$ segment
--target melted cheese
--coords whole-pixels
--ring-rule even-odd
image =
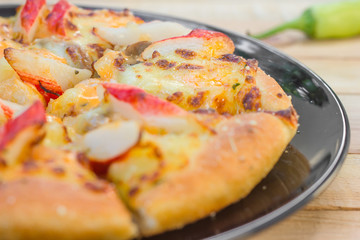
[[[98,106],[103,98],[103,88],[99,83],[102,81],[91,79],[78,84],[73,88],[67,90],[60,97],[55,100],[50,101],[47,110],[48,113],[61,118],[65,116],[70,116],[77,115],[90,110]]]
[[[198,57],[191,59],[186,59],[175,53],[165,56],[159,56],[144,62],[129,66],[124,65],[122,69],[116,66],[116,54],[113,52],[105,54],[94,66],[100,76],[106,79],[112,79],[122,83],[140,87],[150,93],[173,102],[179,105],[186,110],[193,110],[201,108],[212,108],[221,113],[227,113],[234,114],[238,113],[240,107],[236,98],[239,91],[245,84],[245,61],[239,61],[238,63],[203,57]]]
[[[130,150],[128,154],[119,159],[119,161],[111,165],[108,175],[111,180],[117,183],[117,187],[123,198],[130,206],[133,204],[134,196],[140,192],[144,192],[172,175],[182,169],[191,167],[191,161],[193,157],[196,157],[196,153],[201,150],[201,148],[209,136],[206,134],[202,135],[190,134],[178,134],[156,135],[144,132],[140,143],[135,147]]]

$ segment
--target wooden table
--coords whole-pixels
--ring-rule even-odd
[[[351,130],[351,142],[349,152],[344,164],[337,177],[325,191],[301,210],[279,223],[250,238],[250,240],[274,239],[295,240],[309,239],[314,240],[360,239],[360,90],[360,37],[344,40],[311,41],[294,31],[289,31],[267,42],[289,55],[298,59],[323,78],[338,95],[345,107],[350,120]],[[74,3],[110,7],[123,7],[180,17],[205,23],[239,33],[251,32],[256,33],[298,16],[304,9],[312,4],[315,0],[294,0],[290,1],[272,0],[247,1],[243,0],[180,0],[176,1],[164,0],[78,0],[69,1]],[[0,3],[22,3],[23,1],[0,0]],[[330,2],[325,0],[315,2]]]

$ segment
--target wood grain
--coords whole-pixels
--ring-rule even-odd
[[[360,210],[360,154],[351,154],[346,158],[345,163],[336,177],[328,188],[321,195],[311,202],[304,208],[307,210]]]
[[[359,211],[345,211],[341,210],[333,211],[326,210],[320,211],[312,211],[302,210],[287,219],[272,227],[254,236],[249,238],[249,240],[299,240],[297,239],[316,240],[324,239],[328,240],[351,239],[360,239],[360,216]]]
[[[360,104],[359,106],[360,100],[360,94],[349,94],[351,95],[343,94],[339,94],[338,96],[344,106],[348,116],[349,117],[351,133],[350,138],[351,136],[349,153],[360,153]],[[360,78],[353,84],[356,85],[360,85]]]

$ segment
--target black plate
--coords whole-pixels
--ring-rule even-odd
[[[223,32],[234,41],[236,48],[235,54],[248,58],[254,58],[258,60],[261,68],[267,73],[276,79],[283,88],[292,98],[294,106],[300,116],[300,126],[297,134],[275,167],[270,173],[251,193],[248,197],[222,210],[214,216],[203,219],[187,226],[180,230],[173,231],[153,237],[148,239],[200,239],[204,238],[217,239],[237,239],[254,233],[277,222],[300,208],[322,191],[336,174],[345,159],[349,145],[350,133],[348,118],[342,105],[337,96],[322,79],[302,64],[257,40],[196,22],[142,12],[134,11],[136,15],[147,21],[156,19],[178,22],[191,28],[200,28]],[[15,13],[15,5],[0,6],[0,16],[9,16]]]

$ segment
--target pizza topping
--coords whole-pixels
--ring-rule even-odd
[[[219,58],[217,59],[224,61],[238,63],[242,60],[242,58],[233,54],[225,54],[223,55]]]
[[[66,48],[65,51],[67,53],[70,58],[72,63],[77,63],[73,66],[80,68],[85,68],[90,70],[92,69],[91,64],[92,61],[91,60],[87,53],[78,45],[76,44],[72,44]],[[75,74],[79,74],[79,70],[74,70],[78,73]]]
[[[240,83],[236,83],[232,85],[232,89],[235,90],[236,90],[237,87],[241,85]]]
[[[128,193],[129,197],[134,197],[139,191],[140,190],[139,187],[134,187],[130,189]]]
[[[255,80],[253,76],[249,75],[248,74],[245,78],[245,82],[251,84],[255,84]]]
[[[248,59],[248,61],[247,59],[243,70],[245,75],[250,75],[256,73],[258,66],[258,61],[254,59]]]
[[[51,171],[55,174],[59,176],[65,175],[65,169],[62,167],[59,166],[51,168]]]
[[[261,108],[261,95],[260,90],[256,87],[252,87],[249,92],[245,94],[242,100],[242,104],[243,104],[245,110],[247,111],[251,110],[252,111],[256,111]]]
[[[66,28],[72,31],[77,31],[78,30],[77,26],[70,21],[71,20],[66,20],[65,23],[65,28]]]
[[[23,27],[28,31],[34,23],[36,19],[38,13],[46,3],[46,0],[28,0],[23,7],[23,8],[20,15],[22,28]]]
[[[155,50],[152,54],[152,58],[151,56],[152,59],[156,58],[160,56],[160,53],[159,52]]]
[[[195,108],[197,108],[201,106],[204,100],[204,98],[206,94],[206,92],[202,91],[198,92],[197,92],[195,96],[189,97],[187,101],[189,105]]]
[[[77,160],[80,164],[81,165],[85,167],[89,167],[89,160],[85,153],[81,152],[79,152],[78,154],[77,152],[76,158]]]
[[[214,104],[216,107],[217,112],[224,114],[226,112],[225,108],[227,101],[225,97],[226,96],[220,95],[219,95],[214,98]]]
[[[100,83],[101,81],[94,79],[90,79],[81,82],[74,87],[64,92],[65,93],[55,100],[52,100],[48,105],[47,112],[53,115],[62,119],[66,116],[76,116],[80,114],[95,108],[100,104],[104,97],[104,90]]]
[[[23,50],[8,48],[4,50],[5,58],[18,74],[23,81],[28,82],[36,86],[39,86],[39,81],[43,87],[52,92],[60,95],[67,89],[72,87],[79,82],[88,78],[93,74],[88,69],[78,69],[71,67],[57,59],[50,59],[45,52],[41,55],[30,51],[31,50]],[[79,74],[74,74],[75,70],[79,71]]]
[[[40,90],[41,94],[43,90],[45,92],[44,95],[46,94],[46,96],[50,96],[55,95],[55,96],[49,98],[56,98],[60,96],[60,94],[52,91],[46,88],[42,85],[41,81],[38,81],[38,85],[39,87],[42,91],[41,92]],[[77,74],[76,72],[75,74]]]
[[[73,6],[65,0],[59,0],[53,7],[52,11],[49,13],[46,19],[48,27],[48,28],[51,32],[56,33],[62,36],[65,36],[66,34],[65,30],[66,26],[72,28],[67,22],[69,21],[67,19],[66,24],[64,19],[66,15],[69,11],[69,9]]]
[[[21,42],[29,43],[34,39],[37,29],[39,28],[40,22],[45,12],[46,8],[46,0],[27,0],[23,7],[21,8],[19,13],[18,13],[14,29],[15,33],[20,34],[16,38]]]
[[[144,115],[184,115],[187,113],[177,106],[168,102],[146,93],[145,91],[141,89],[136,87],[118,84],[112,83],[104,83],[103,85],[106,90],[118,100],[128,103],[140,113]]]
[[[35,125],[40,125],[44,124],[46,120],[45,117],[45,113],[42,105],[41,102],[37,101],[24,112],[21,115],[14,119],[10,119],[5,125],[0,128],[0,150],[4,149],[6,147],[7,143],[11,141],[14,137],[24,129],[30,126]]]
[[[120,71],[125,71],[125,67],[123,65],[126,61],[126,60],[123,56],[119,55],[118,57],[114,59],[114,66]]]
[[[95,180],[97,181],[88,182],[90,181],[86,182],[85,182],[84,186],[88,189],[95,192],[99,193],[101,192],[105,192],[108,188],[108,184],[106,182],[99,180]]]
[[[7,119],[11,119],[12,118],[14,113],[12,109],[9,106],[5,105],[1,100],[0,102],[0,106],[2,110],[3,113]]]
[[[52,147],[60,147],[66,145],[71,142],[71,140],[68,135],[68,133],[66,127],[62,124],[61,120],[57,119],[58,118],[51,116],[53,117],[47,117],[47,121],[44,127],[46,133],[41,143],[45,146]]]
[[[6,161],[4,160],[6,159],[0,158],[0,167],[6,167],[7,165]]]
[[[158,51],[162,56],[167,55],[176,54],[176,50],[181,49],[185,49],[190,52],[196,52],[196,56],[200,54],[201,56],[208,57],[218,56],[220,55],[232,53],[234,50],[234,45],[230,38],[223,34],[219,32],[217,32],[199,29],[196,29],[191,31],[188,35],[175,37],[162,40],[153,43],[143,51],[142,55],[143,59],[150,59],[154,51]]]
[[[120,45],[125,46],[141,41],[158,41],[164,39],[187,34],[191,31],[187,28],[177,23],[173,22],[151,21],[153,22],[144,23],[142,24],[130,23],[125,27],[116,28],[106,27],[98,27],[94,29],[95,33],[101,38],[109,42],[114,45]]]
[[[157,66],[162,69],[165,70],[169,69],[175,66],[177,64],[174,62],[170,62],[164,59],[162,60],[158,60],[156,63]]]
[[[183,58],[188,60],[190,59],[194,59],[196,56],[196,52],[190,50],[184,49],[177,49],[176,48],[175,53],[179,55]]]
[[[175,104],[181,102],[183,99],[183,94],[184,96],[183,92],[181,92],[177,91],[179,92],[174,92],[173,94],[168,96],[166,99],[166,100],[170,102],[174,102]]]
[[[150,45],[152,43],[149,41],[140,41],[133,44],[127,46],[124,52],[126,56],[132,57],[134,60],[140,57],[140,56],[144,49]]]
[[[22,164],[22,167],[23,171],[28,172],[30,172],[38,170],[39,168],[38,164],[33,160],[26,160],[28,161],[24,161]]]
[[[189,64],[187,63],[183,63],[176,67],[176,70],[190,70],[203,69],[204,67],[199,65]]]
[[[126,122],[113,122],[99,127],[85,134],[83,138],[83,144],[87,151],[87,156],[91,159],[95,161],[106,161],[114,158],[126,152],[138,142],[140,135],[141,131],[140,127],[136,122],[132,121]],[[99,139],[103,139],[103,141],[99,141]]]

